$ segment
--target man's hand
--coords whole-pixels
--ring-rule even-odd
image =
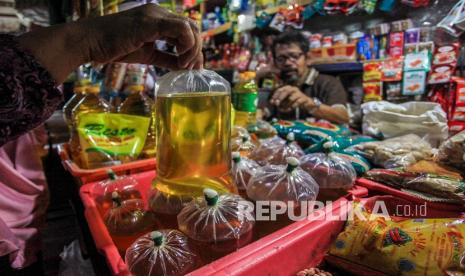
[[[298,87],[292,86],[287,85],[277,89],[273,94],[270,100],[270,103],[278,107],[281,112],[289,112],[297,108],[309,108],[315,105],[312,99],[303,93]]]

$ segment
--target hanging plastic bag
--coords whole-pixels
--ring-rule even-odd
[[[363,143],[355,146],[354,149],[358,150],[362,155],[371,161],[375,165],[385,168],[390,168],[405,167],[413,164],[421,160],[427,160],[432,159],[433,153],[430,144],[423,140],[419,136],[412,134],[389,139],[383,141]]]
[[[456,168],[465,172],[465,131],[463,131],[445,141],[440,147],[438,152],[435,158],[437,160],[441,163],[452,166]]]
[[[287,160],[287,165],[270,165],[260,168],[250,181],[247,188],[247,194],[250,199],[257,201],[274,201],[272,200],[287,202],[292,201],[295,205],[293,206],[299,206],[302,201],[312,201],[316,199],[319,189],[317,182],[306,172],[300,167],[300,162],[294,157],[289,157]]]
[[[63,252],[60,253],[61,262],[60,262],[58,276],[91,276],[95,275],[92,266],[90,259],[84,260],[81,253],[79,242],[78,240],[75,240],[68,245],[64,247]]]
[[[239,191],[245,191],[250,180],[256,172],[260,167],[256,162],[252,160],[245,157],[241,157],[240,152],[232,152],[232,174],[234,181],[237,186]]]
[[[194,270],[199,267],[200,261],[198,254],[190,243],[187,237],[182,233],[176,230],[161,230],[148,233],[140,237],[127,249],[125,256],[125,261],[132,275],[137,276],[182,276]]]
[[[209,262],[234,251],[252,241],[252,231],[255,222],[254,219],[253,208],[249,208],[248,202],[240,196],[232,194],[226,194],[220,195],[214,190],[205,188],[203,197],[198,197],[188,204],[184,208],[178,215],[178,221],[179,229],[196,242],[197,246],[201,248],[200,253],[204,262]]]

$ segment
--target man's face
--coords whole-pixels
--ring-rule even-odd
[[[306,71],[306,55],[296,43],[292,43],[290,44],[277,44],[275,48],[275,54],[274,61],[276,66],[281,72],[281,77],[286,83],[291,84],[295,84],[303,76]]]

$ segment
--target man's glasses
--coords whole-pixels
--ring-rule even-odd
[[[302,53],[291,53],[287,55],[282,55],[275,58],[275,62],[278,64],[283,64],[288,60],[292,61],[290,62],[295,62],[301,57],[305,54],[301,52]]]

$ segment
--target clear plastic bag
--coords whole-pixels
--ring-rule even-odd
[[[273,201],[273,200],[286,202],[291,201],[298,205],[303,201],[314,201],[318,195],[319,187],[313,177],[303,170],[300,166],[300,162],[295,157],[289,157],[287,160],[287,165],[270,165],[260,168],[250,181],[247,188],[247,194],[250,199],[257,201]]]
[[[232,163],[232,173],[233,179],[239,191],[243,191],[247,189],[247,186],[251,178],[256,172],[260,167],[256,162],[252,160],[245,157],[241,157],[240,152],[233,152],[232,155],[233,162]]]
[[[261,139],[265,139],[273,137],[277,135],[277,132],[275,128],[269,123],[265,121],[261,120],[257,120],[256,124],[249,127],[248,128],[249,133],[252,135],[256,135],[257,138]]]
[[[239,152],[243,156],[247,156],[253,151],[257,148],[257,144],[252,141],[250,135],[246,134],[239,137],[234,138],[232,141],[232,146],[231,144],[232,151]]]
[[[125,261],[132,275],[137,276],[179,276],[184,275],[196,269],[199,265],[199,257],[190,243],[187,237],[182,233],[176,230],[161,230],[148,233],[140,237],[126,250]]]
[[[139,199],[122,200],[118,192],[112,192],[113,207],[107,211],[104,217],[105,224],[110,234],[117,236],[129,236],[149,229],[154,223],[152,215],[148,212],[145,211],[145,204],[143,200]]]
[[[444,164],[452,166],[465,172],[465,131],[463,131],[445,141],[440,147],[435,159]]]
[[[269,139],[265,139],[257,149],[250,154],[250,158],[254,160],[262,166],[269,164],[279,165],[283,165],[287,163],[286,158],[291,157],[299,158],[305,154],[301,148],[295,141],[295,133],[289,133],[286,138],[286,141],[278,137],[277,136]]]
[[[133,177],[129,176],[117,176],[112,170],[108,170],[109,179],[100,182],[93,186],[91,190],[91,195],[94,199],[101,213],[104,214],[113,204],[112,197],[112,193],[116,191],[121,199],[123,201],[131,199],[142,199],[141,194],[137,187],[138,183]]]
[[[179,229],[189,237],[194,240],[199,249],[199,252],[204,262],[210,262],[216,259],[234,251],[252,241],[253,236],[254,218],[253,210],[247,201],[238,195],[228,194],[219,195],[215,190],[209,189],[204,189],[204,197],[198,197],[188,204],[178,215],[178,221]]]
[[[149,200],[149,207],[155,214],[157,219],[161,225],[165,228],[177,228],[177,214],[184,208],[186,204],[192,201],[192,197],[186,196],[181,196],[171,195],[161,192],[155,188],[153,188],[150,193]]]
[[[320,189],[342,189],[347,190],[352,188],[357,176],[356,172],[350,162],[330,152],[333,142],[328,142],[324,144],[324,148],[329,152],[325,153],[316,153],[303,156],[300,160],[301,168],[312,176],[318,184]]]
[[[376,142],[370,142],[357,145],[354,148],[360,152],[365,157],[371,161],[375,165],[385,168],[390,168],[405,167],[413,164],[421,160],[428,160],[432,158],[433,154],[432,149],[429,143],[423,140],[418,136],[414,134],[407,135]]]

